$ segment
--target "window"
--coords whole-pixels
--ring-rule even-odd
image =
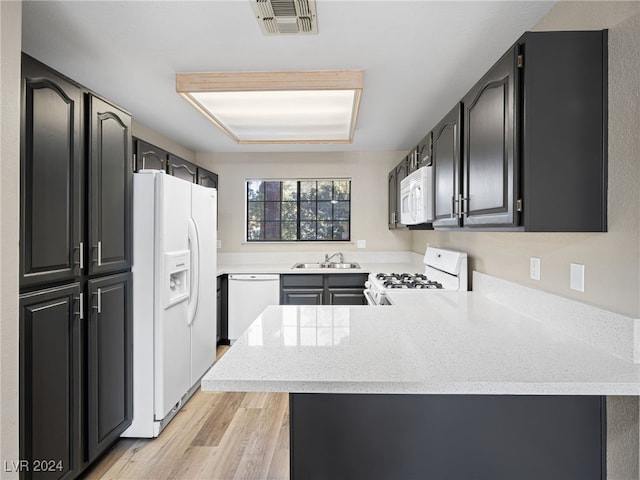
[[[246,238],[248,242],[273,241],[350,241],[350,193],[351,181],[347,179],[302,179],[300,180],[246,180],[246,198],[247,204]]]

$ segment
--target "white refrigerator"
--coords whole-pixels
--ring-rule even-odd
[[[133,396],[134,400],[133,423],[121,436],[153,438],[157,436],[199,386],[201,378],[214,362],[216,353],[216,190],[191,183],[156,170],[144,170],[134,175],[134,200],[133,223],[134,227],[133,300]]]

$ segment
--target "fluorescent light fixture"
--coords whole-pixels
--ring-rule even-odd
[[[175,90],[239,144],[301,143],[352,143],[362,91],[363,73],[358,70],[341,70],[335,71],[283,72],[192,73],[177,73]]]

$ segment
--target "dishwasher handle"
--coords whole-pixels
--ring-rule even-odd
[[[244,281],[268,281],[279,280],[280,276],[277,274],[229,274],[228,277],[229,280]]]

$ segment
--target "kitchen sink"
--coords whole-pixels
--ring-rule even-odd
[[[360,268],[360,264],[353,262],[348,262],[346,263],[330,263],[326,265],[327,268],[342,269],[356,269]]]
[[[296,269],[352,269],[357,269],[361,268],[359,264],[354,262],[337,263],[332,262],[328,263],[297,263],[291,268]]]

